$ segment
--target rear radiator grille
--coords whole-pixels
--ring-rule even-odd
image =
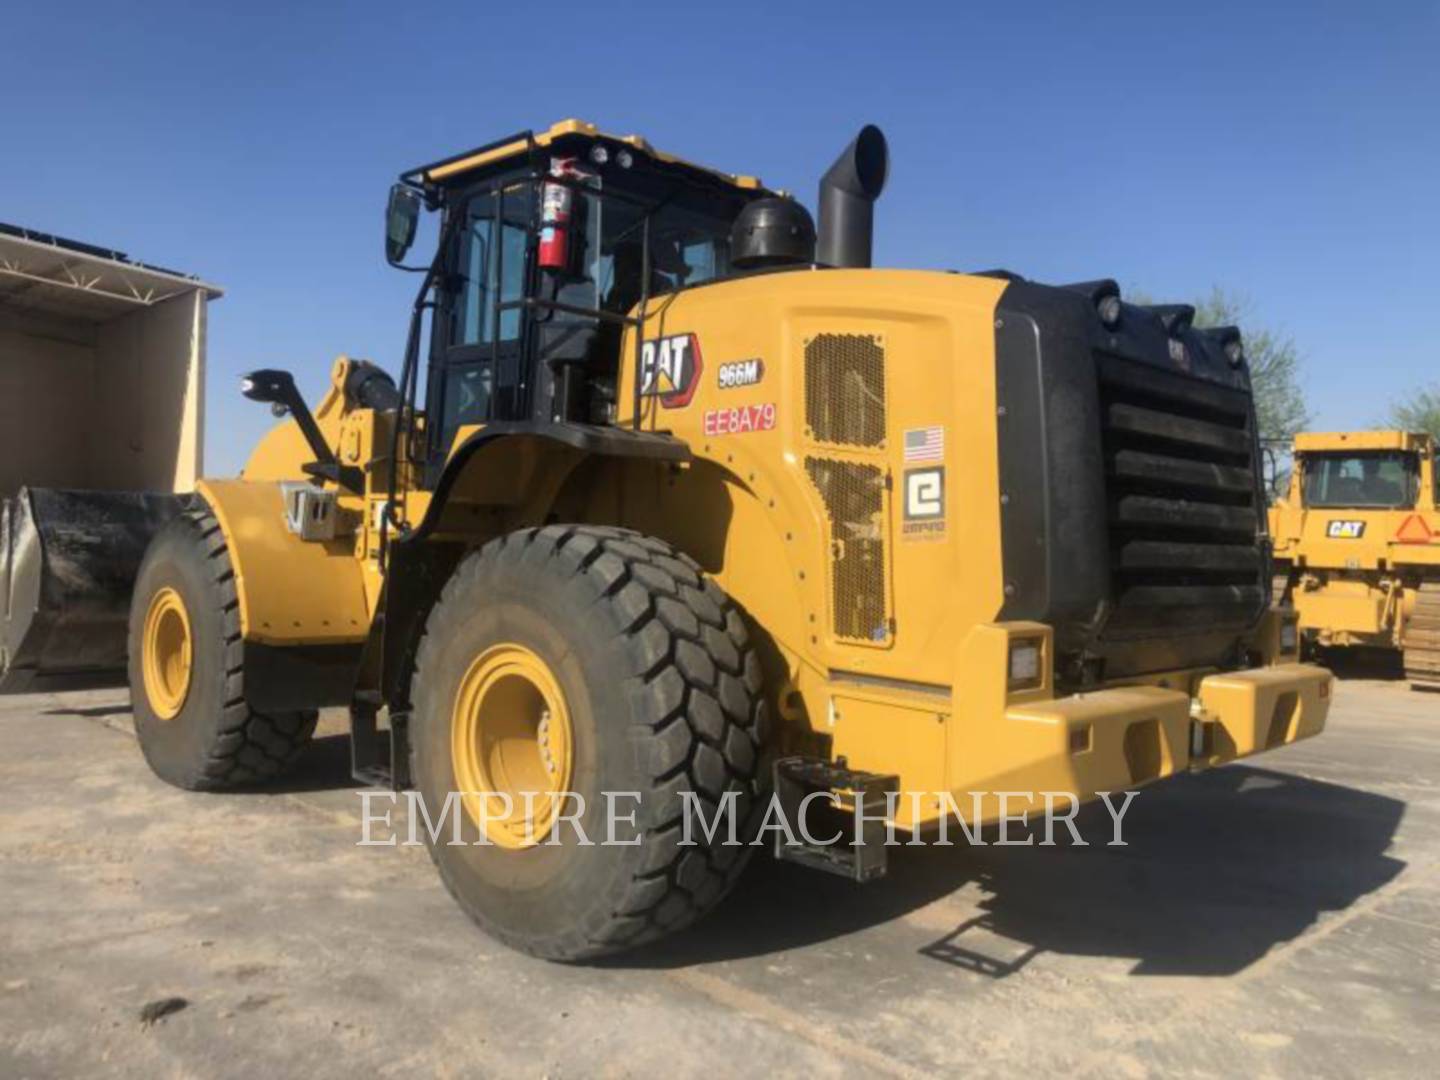
[[[1266,586],[1258,538],[1263,510],[1257,500],[1251,403],[1245,392],[1102,353],[1098,359],[1115,606],[1105,631],[1110,637],[1138,636],[1161,628],[1201,631],[1239,629],[1252,623],[1265,604]]]
[[[879,448],[884,446],[886,426],[885,351],[881,337],[871,335],[822,333],[806,340],[804,348],[806,417],[807,433],[814,442],[861,448]]]
[[[872,643],[887,642],[893,631],[888,597],[885,540],[888,529],[886,475],[881,466],[807,456],[805,464],[809,478],[825,504],[830,533],[833,631],[837,638]]]

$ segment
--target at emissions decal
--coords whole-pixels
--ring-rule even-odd
[[[687,333],[668,336],[643,342],[641,351],[640,390],[642,396],[656,398],[664,408],[680,408],[689,404],[697,388],[703,363],[697,335]]]

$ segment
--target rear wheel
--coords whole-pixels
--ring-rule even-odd
[[[250,709],[245,698],[243,648],[234,575],[223,533],[214,516],[204,509],[186,512],[162,529],[150,546],[138,574],[131,611],[129,637],[129,678],[137,737],[146,760],[161,779],[187,790],[216,790],[268,781],[288,770],[313,733],[317,716],[314,711],[267,714]]]
[[[427,842],[442,878],[463,909],[489,933],[511,946],[552,960],[583,960],[652,940],[695,921],[727,893],[747,859],[761,808],[761,752],[766,722],[760,665],[738,607],[688,559],[662,542],[624,529],[550,525],[494,540],[460,564],[430,616],[417,657],[411,726],[412,774],[428,815]],[[732,808],[735,843],[723,823],[708,840],[704,832],[724,805]],[[685,845],[687,800],[693,829]]]

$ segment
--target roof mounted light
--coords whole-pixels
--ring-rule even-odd
[[[1120,321],[1122,310],[1119,286],[1113,279],[1100,279],[1067,284],[1060,287],[1084,295],[1094,307],[1098,318],[1107,329],[1114,329]]]
[[[1225,360],[1232,369],[1238,369],[1244,365],[1246,358],[1241,334],[1237,327],[1231,326],[1221,326],[1202,329],[1200,334],[1219,349]]]
[[[601,144],[597,144],[591,148],[590,155],[591,162],[602,166],[608,163],[610,156],[608,148]]]
[[[1109,294],[1100,297],[1096,306],[1098,315],[1103,325],[1112,329],[1119,323],[1121,312],[1121,301],[1119,295]]]
[[[616,160],[617,164],[623,169],[628,169],[632,167],[633,163],[633,156],[628,150],[622,149],[617,153]]]

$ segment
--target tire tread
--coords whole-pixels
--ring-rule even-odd
[[[202,548],[211,571],[210,583],[222,617],[226,663],[223,701],[214,739],[208,744],[198,769],[185,786],[194,790],[219,791],[271,781],[288,771],[312,738],[319,715],[313,710],[271,715],[250,708],[244,695],[243,640],[235,575],[224,533],[215,515],[205,506],[186,509],[181,518],[193,531],[195,540]]]
[[[761,761],[768,719],[758,655],[740,608],[691,558],[661,540],[628,529],[587,525],[551,525],[521,530],[490,541],[460,563],[433,610],[416,654],[415,683],[422,689],[436,662],[434,652],[466,612],[464,600],[484,574],[513,572],[522,561],[589,586],[597,605],[606,605],[628,654],[631,713],[646,738],[643,809],[638,821],[646,858],[601,915],[566,935],[541,942],[513,940],[471,908],[436,860],[447,888],[458,903],[490,933],[531,953],[561,960],[583,960],[647,943],[695,922],[729,892],[748,861],[765,783]],[[700,797],[710,814],[726,791],[736,790],[737,834],[743,846],[680,846],[683,789]],[[419,774],[412,740],[412,775]]]

